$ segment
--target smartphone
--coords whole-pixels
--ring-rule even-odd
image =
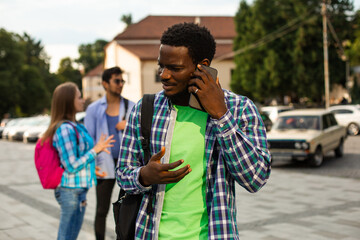
[[[205,110],[201,104],[201,103],[197,95],[192,93],[190,94],[189,105],[191,107],[202,111],[206,111]],[[216,81],[218,72],[215,68],[210,67],[203,65],[202,66],[203,68],[210,73],[210,74],[214,80],[215,81]]]

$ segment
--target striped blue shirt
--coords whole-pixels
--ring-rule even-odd
[[[236,218],[235,193],[235,181],[249,192],[256,192],[264,185],[269,177],[271,169],[270,164],[270,154],[267,147],[266,130],[259,114],[253,102],[246,97],[237,95],[224,89],[225,99],[228,110],[220,119],[212,119],[209,115],[205,135],[205,156],[207,160],[206,181],[206,202],[209,222],[208,239],[239,239]],[[132,109],[121,145],[119,162],[116,171],[118,184],[128,193],[145,193],[136,222],[135,239],[158,239],[158,230],[165,190],[165,184],[155,185],[156,193],[154,201],[154,214],[147,214],[146,209],[149,202],[149,194],[151,187],[143,187],[139,181],[139,173],[142,165],[144,156],[141,144],[141,127],[140,123],[141,115],[141,100]],[[171,141],[176,119],[176,111],[164,94],[160,92],[156,94],[154,106],[154,113],[152,125],[150,150],[152,155],[160,151],[163,145],[167,149],[161,163],[169,163]]]
[[[62,123],[60,127],[56,131],[53,137],[53,145],[57,150],[59,154],[61,163],[65,170],[62,177],[60,185],[61,187],[74,188],[91,188],[94,182],[96,185],[95,166],[95,160],[96,154],[93,149],[94,145],[93,140],[83,125],[72,122],[76,127],[79,134],[79,144],[77,144],[77,136],[73,127],[67,123]]]

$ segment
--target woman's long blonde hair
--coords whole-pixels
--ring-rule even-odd
[[[62,84],[61,84],[55,88],[52,99],[51,108],[51,119],[50,124],[48,128],[41,139],[42,143],[48,139],[52,142],[52,139],[57,127],[58,123],[65,120],[73,121],[75,117],[76,111],[74,102],[75,98],[76,92],[78,88],[76,84],[71,82],[67,82]]]

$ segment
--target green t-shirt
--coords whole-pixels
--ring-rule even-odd
[[[171,239],[173,240],[208,239],[208,216],[206,206],[206,170],[205,147],[205,131],[208,114],[204,112],[188,107],[174,105],[177,112],[177,117],[171,144],[170,163],[182,159],[185,161],[180,167],[189,164],[192,171],[177,183],[166,185],[164,201],[159,228],[159,240]]]

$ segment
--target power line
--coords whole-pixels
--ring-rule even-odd
[[[247,51],[258,47],[268,43],[285,35],[295,30],[309,21],[313,18],[309,18],[310,12],[308,12],[308,13],[295,19],[294,19],[278,29],[268,34],[262,38],[256,41],[255,42],[235,51],[233,51],[230,53],[222,55],[216,58],[213,62],[219,62],[225,59],[230,58],[243,53]]]

